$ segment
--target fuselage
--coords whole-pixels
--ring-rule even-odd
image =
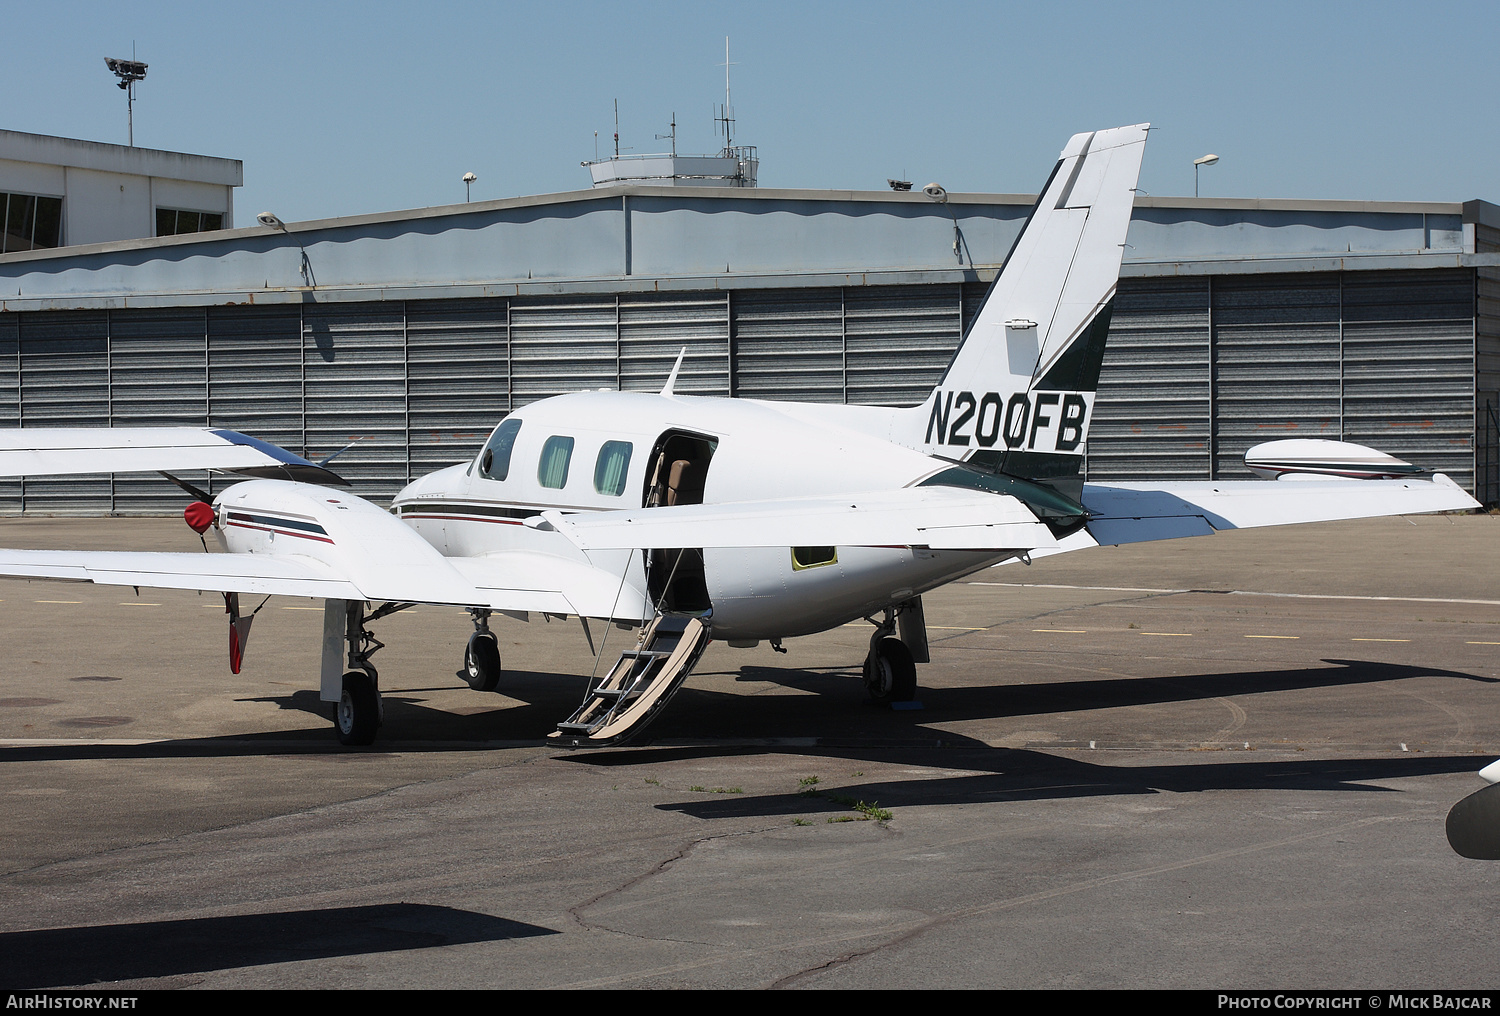
[[[543,510],[597,511],[663,505],[732,503],[792,496],[878,491],[915,485],[952,466],[883,437],[903,411],[761,402],[745,400],[600,391],[548,398],[510,414],[475,458],[413,482],[396,497],[391,510],[448,558],[482,558],[521,551],[594,568],[618,577],[637,607],[613,611],[618,618],[649,617],[652,604],[708,616],[716,639],[749,640],[808,634],[874,613],[1010,555],[903,547],[753,548],[674,552],[583,552],[559,534],[533,524]]]

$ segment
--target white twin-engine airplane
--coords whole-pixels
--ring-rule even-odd
[[[1447,478],[1083,484],[1081,465],[1147,128],[1144,124],[1073,136],[943,379],[922,406],[905,409],[799,404],[675,395],[676,366],[660,394],[596,391],[549,398],[509,414],[474,459],[430,474],[403,489],[389,510],[311,480],[330,474],[289,453],[228,431],[13,431],[0,445],[0,473],[21,474],[215,468],[291,479],[251,479],[187,507],[193,528],[211,533],[220,553],[0,551],[0,575],[222,592],[230,615],[231,666],[238,671],[250,617],[239,612],[239,593],[325,598],[321,697],[336,703],[336,733],[345,744],[371,743],[382,716],[369,622],[413,604],[457,605],[471,611],[475,628],[465,651],[465,673],[474,689],[493,690],[504,677],[490,615],[572,615],[644,629],[552,737],[573,746],[614,744],[640,731],[684,680],[712,637],[738,647],[818,632],[864,617],[874,626],[863,678],[876,701],[912,700],[928,647],[920,597],[927,591],[992,564],[1096,546],[1207,534],[1220,529],[1475,508],[1477,503]],[[1267,456],[1274,474],[1313,471],[1294,456]],[[1340,445],[1333,459],[1378,452]]]

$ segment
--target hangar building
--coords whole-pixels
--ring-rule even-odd
[[[386,499],[410,477],[470,456],[507,411],[548,395],[588,388],[659,389],[680,347],[688,351],[678,391],[745,397],[904,405],[919,403],[937,380],[1029,212],[1032,195],[954,194],[942,206],[917,193],[627,186],[325,220],[0,254],[0,426],[213,425],[241,430],[319,459],[354,443],[335,463],[362,494]],[[1280,436],[1331,437],[1366,443],[1451,476],[1487,501],[1500,500],[1500,207],[1486,202],[1348,202],[1142,197],[1136,202],[1086,462],[1090,479],[1250,477],[1239,459],[1248,445]],[[177,510],[183,495],[160,478],[0,479],[0,513],[139,513]]]

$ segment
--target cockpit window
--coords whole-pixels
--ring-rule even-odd
[[[479,457],[479,472],[482,477],[502,481],[507,478],[513,448],[522,420],[513,417],[505,420],[499,425]]]
[[[598,493],[611,496],[620,496],[624,491],[628,469],[633,450],[633,443],[624,441],[606,441],[601,448],[596,463],[594,474],[594,486]]]
[[[554,435],[548,438],[544,445],[538,467],[538,479],[543,488],[562,489],[567,481],[571,456],[574,446],[574,438]]]

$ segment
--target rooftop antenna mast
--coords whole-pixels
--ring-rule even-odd
[[[118,88],[127,91],[128,130],[129,146],[133,148],[133,89],[135,83],[145,78],[148,65],[134,59],[135,48],[133,43],[132,58],[104,58],[108,69],[119,77]]]
[[[722,123],[724,134],[726,139],[725,144],[726,151],[732,147],[732,128],[734,123],[730,85],[730,68],[732,64],[729,58],[729,37],[725,38],[725,82],[726,100],[721,110],[722,115],[715,118],[716,124]]]
[[[676,157],[675,138],[675,131],[676,127],[675,116],[675,110],[672,115],[672,120],[670,126],[670,131],[669,135],[664,135],[656,134],[654,138],[659,139],[671,138],[671,154],[674,159]]]

